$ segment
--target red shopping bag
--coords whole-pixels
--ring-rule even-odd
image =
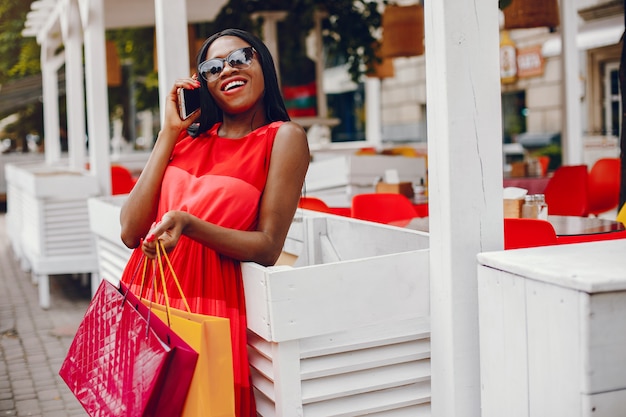
[[[120,290],[104,279],[92,300],[80,325],[59,373],[68,386],[91,417],[131,416],[170,417],[180,415],[199,355],[184,341],[121,284]]]

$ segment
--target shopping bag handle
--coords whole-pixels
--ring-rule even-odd
[[[159,265],[159,270],[161,273],[161,281],[163,285],[163,293],[166,297],[165,300],[168,301],[167,293],[165,287],[165,274],[163,271],[163,259],[164,259],[171,274],[179,294],[188,313],[191,313],[191,308],[189,308],[189,304],[181,286],[171,261],[165,249],[165,245],[157,238],[156,245],[157,257],[157,261]]]
[[[165,284],[165,276],[163,264],[163,260],[164,258],[187,312],[191,312],[190,307],[183,291],[176,273],[175,272],[163,243],[163,242],[157,239],[156,242],[156,262],[152,261],[155,269],[158,266],[162,286],[164,290],[163,292],[166,302],[166,307],[169,307],[169,296]],[[149,259],[143,254],[143,269],[141,275],[141,281],[140,286],[139,299],[148,299],[148,297],[144,297],[144,289],[146,285],[145,279],[148,274],[147,272]],[[152,281],[153,291],[155,295],[158,289],[154,278]]]
[[[183,291],[178,278],[175,272],[168,255],[166,251],[163,243],[158,238],[156,241],[156,257],[159,268],[162,286],[167,308],[169,308],[169,298],[166,287],[165,282],[165,277],[163,265],[163,258],[166,262],[175,284],[187,311],[187,312],[191,312],[191,310]]]

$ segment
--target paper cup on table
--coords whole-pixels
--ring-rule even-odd
[[[503,189],[504,207],[504,218],[521,218],[521,212],[525,197],[528,192],[528,190],[516,187],[507,187]]]

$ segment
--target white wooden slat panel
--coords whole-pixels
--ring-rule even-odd
[[[429,238],[428,234],[412,230],[353,219],[346,220],[337,216],[328,216],[324,218],[327,224],[326,231],[336,251],[342,260],[349,260],[411,251],[419,249],[429,249]]]
[[[387,410],[383,412],[378,413],[378,412],[367,414],[368,417],[431,417],[431,411],[430,402],[425,404],[420,404],[402,408],[391,410]]]
[[[248,351],[249,359],[251,365],[259,374],[268,379],[273,381],[275,379],[272,359],[265,356],[257,350],[249,347]]]
[[[85,227],[89,223],[82,221],[73,221],[71,222],[47,222],[47,229],[49,234],[56,235],[72,235],[78,233],[85,233]]]
[[[277,415],[275,409],[274,400],[269,399],[255,387],[254,391],[257,413],[259,416],[266,417],[273,417]],[[300,416],[294,415],[294,417],[298,417]]]
[[[27,255],[31,260],[33,275],[48,275],[61,274],[84,273],[97,273],[98,266],[96,253],[78,256],[75,254],[68,256],[57,256],[51,257],[33,256],[27,253]]]
[[[46,235],[45,242],[47,244],[65,244],[65,246],[75,246],[73,247],[84,246],[86,242],[89,245],[93,238],[93,235],[83,229],[80,229],[73,227],[67,229],[68,233],[58,233],[60,232],[53,233],[49,233]]]
[[[379,391],[371,393],[342,398],[328,401],[304,405],[304,417],[335,417],[362,416],[377,412],[384,415],[391,410],[405,408],[412,405],[424,404],[425,405],[430,402],[430,380],[418,383],[412,384],[392,389]]]
[[[94,246],[90,236],[86,236],[85,238],[81,239],[57,238],[59,239],[46,239],[44,243],[45,245],[45,256],[50,257],[57,256],[61,254],[69,256],[73,254],[79,255],[90,254],[96,255]]]
[[[273,341],[284,341],[333,332],[369,324],[429,315],[429,288],[428,269],[423,269],[428,263],[428,251],[415,251],[325,265],[321,265],[284,271],[277,271],[272,275],[268,290],[268,301]],[[246,299],[256,295],[252,290],[246,289]]]
[[[580,329],[580,304],[578,292],[538,281],[526,280],[528,330],[528,352],[529,416],[543,415],[552,416],[576,416],[580,414],[582,380],[583,376],[579,364],[582,363]]]
[[[55,198],[61,195],[66,199],[79,198],[84,198],[85,200],[89,197],[94,196],[100,193],[96,178],[88,174],[83,174],[75,172],[60,171],[58,172],[44,172],[56,169],[54,167],[42,166],[42,170],[33,169],[27,174],[31,175],[31,183],[27,185],[28,191],[40,198]]]
[[[581,387],[584,394],[593,394],[626,389],[626,292],[620,290],[619,292],[599,293],[589,295],[581,293],[588,308],[581,312],[588,322],[586,329],[589,335],[583,334],[584,340],[582,346],[588,347],[587,359],[584,363],[588,368],[583,372],[588,378],[584,378],[585,384]]]
[[[528,410],[529,394],[528,389],[527,340],[525,305],[526,300],[525,281],[514,275],[509,274],[481,265],[478,269],[479,328],[486,330],[479,332],[480,342],[481,392],[483,417],[498,417],[505,416],[516,417],[529,416]]]
[[[325,414],[329,409],[323,404],[332,403],[331,409],[345,409],[344,400],[353,408],[360,411],[336,415],[364,415],[364,404],[371,402],[371,410],[389,410],[395,407],[404,408],[412,404],[428,403],[430,399],[430,391],[405,390],[404,386],[423,387],[424,383],[412,384],[411,380],[417,373],[409,372],[404,381],[396,381],[394,389],[380,389],[379,367],[371,366],[375,369],[366,369],[360,372],[353,372],[336,378],[330,377],[316,379],[314,383],[321,389],[326,389],[328,398],[318,399],[322,401],[310,402],[301,397],[300,401],[307,403],[304,415],[316,415],[306,411],[312,407],[323,410],[319,416],[328,416],[336,414]],[[427,320],[412,320],[406,322],[404,326],[391,326],[394,332],[381,333],[376,326],[370,326],[366,329],[355,329],[345,332],[308,338],[300,340],[300,346],[306,346],[306,351],[300,353],[300,363],[294,362],[286,364],[294,369],[306,368],[306,362],[327,360],[342,369],[341,358],[351,360],[349,352],[355,352],[357,358],[364,345],[371,353],[367,357],[376,357],[374,345],[383,352],[389,350],[391,344],[408,345],[421,342],[422,346],[428,342]],[[254,386],[258,389],[257,396],[258,401],[266,406],[284,395],[281,385],[274,386],[272,379],[273,370],[269,361],[280,360],[270,351],[269,346],[276,346],[282,343],[269,343],[253,333],[249,331],[249,346]],[[354,384],[361,384],[361,390],[369,391],[363,394],[346,393],[345,384],[341,378],[347,379]],[[421,376],[426,382],[425,386],[429,387],[430,372],[428,367],[429,359],[420,360],[423,369],[428,370]],[[292,376],[293,380],[286,383],[300,387],[302,378]],[[297,406],[284,415],[297,415],[301,407]],[[280,415],[277,411],[271,410],[262,415],[266,417]],[[396,379],[402,376],[400,372],[389,371]],[[363,388],[364,382],[375,385],[369,388]],[[323,352],[322,358],[316,358],[315,352]],[[418,334],[406,335],[412,330]],[[388,395],[395,400],[385,399]],[[406,393],[399,395],[396,390]],[[334,389],[337,393],[328,393]],[[368,400],[372,395],[375,400]],[[359,401],[352,401],[357,396]],[[424,352],[423,356],[431,356]],[[380,404],[386,404],[382,409]],[[419,408],[423,411],[429,408]]]
[[[116,242],[123,246],[120,238],[121,234],[120,216],[121,208],[128,196],[126,195],[116,195],[114,196],[91,198],[87,199],[89,217],[90,229],[95,234],[112,242]]]
[[[367,349],[356,350],[339,354],[330,355],[302,360],[301,365],[301,379],[306,380],[385,366],[390,365],[426,359],[430,357],[430,342],[428,338],[420,340]]]
[[[30,260],[34,256],[39,256],[44,250],[40,232],[42,228],[41,224],[43,217],[43,210],[39,201],[32,196],[25,194],[24,196],[23,215],[24,221],[22,225],[21,235],[20,239],[25,256]]]
[[[257,351],[261,355],[270,360],[272,359],[272,343],[264,339],[248,329],[248,345],[253,349]]]
[[[302,381],[302,403],[305,404],[370,392],[382,390],[399,386],[430,380],[430,360],[422,360],[370,369],[311,380]]]
[[[275,403],[276,407],[276,412],[278,416],[290,416],[294,414],[294,411],[301,409],[302,405],[302,396],[301,385],[297,382],[300,376],[299,349],[299,344],[297,340],[272,344],[272,351],[274,374],[274,382],[276,393]]]
[[[429,316],[405,320],[396,320],[389,322],[370,325],[357,328],[353,328],[348,331],[334,333],[308,338],[300,339],[301,358],[306,358],[344,352],[352,350],[361,349],[421,339],[430,339],[430,323]]]
[[[269,273],[268,269],[254,263],[247,262],[241,264],[243,277],[247,316],[247,322],[248,328],[266,340],[269,341],[273,340],[269,309],[267,301],[267,282]]]
[[[62,215],[51,216],[48,211],[46,214],[46,224],[49,230],[62,230],[67,227],[75,227],[78,225],[82,228],[88,225],[88,218],[85,213],[77,213],[75,214],[69,213]]]
[[[54,198],[46,198],[41,200],[45,201],[50,208],[51,211],[61,214],[65,212],[74,210],[78,207],[86,206],[86,199],[80,198],[66,198],[58,196]]]
[[[19,249],[19,237],[22,226],[23,219],[22,215],[23,207],[23,196],[21,190],[11,183],[7,183],[7,208],[6,217],[7,235],[13,247],[14,251],[18,257],[21,252]]]
[[[272,404],[272,410],[275,410],[276,396],[276,388],[272,380],[265,375],[259,371],[257,367],[253,365],[251,369],[251,376],[254,382],[254,386],[258,393],[262,395],[266,400]],[[273,411],[270,415],[275,415],[275,411]]]
[[[87,206],[85,201],[77,200],[64,202],[64,204],[58,204],[57,202],[48,200],[42,200],[45,202],[47,209],[47,214],[50,218],[55,219],[64,220],[68,218],[78,217],[82,220],[88,220],[88,214],[86,211]]]
[[[132,251],[119,243],[115,243],[103,238],[98,237],[97,241],[98,249],[98,257],[99,263],[100,279],[106,279],[110,282],[116,284],[119,282],[120,278]]]
[[[87,206],[86,198],[62,199],[55,199],[49,198],[40,200],[43,208],[43,223],[42,227],[43,245],[42,255],[46,257],[88,255],[95,252],[93,237],[89,229]]]
[[[46,258],[52,258],[66,256],[71,258],[73,256],[92,256],[97,259],[93,249],[88,246],[78,246],[80,247],[73,246],[69,248],[58,247],[54,246],[49,246],[46,253]],[[95,265],[93,269],[97,269],[97,265]]]

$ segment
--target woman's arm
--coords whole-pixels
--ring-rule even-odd
[[[139,246],[141,240],[146,234],[155,220],[162,179],[174,146],[180,134],[194,121],[198,114],[184,121],[179,118],[177,107],[177,89],[181,87],[193,89],[199,87],[199,82],[192,78],[177,80],[167,96],[164,125],[159,134],[149,158],[138,180],[123,206],[121,212],[120,220],[121,224],[121,239],[127,247],[132,248]]]
[[[252,261],[264,265],[273,265],[280,255],[299,200],[310,158],[306,134],[300,126],[294,123],[285,123],[279,128],[273,145],[267,182],[260,204],[258,227],[256,231],[239,231],[211,224],[185,212],[172,211],[165,214],[158,225],[152,230],[152,234],[162,240],[167,249],[175,246],[181,233],[211,248],[224,255],[243,261]],[[154,242],[144,242],[144,252],[154,254]]]

